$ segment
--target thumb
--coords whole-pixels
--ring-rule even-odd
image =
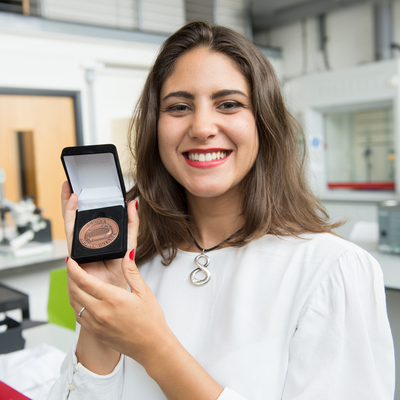
[[[134,259],[135,253],[135,249],[131,249],[133,250],[128,250],[125,256],[122,261],[122,271],[125,278],[132,291],[139,292],[141,287],[144,282],[137,267]]]

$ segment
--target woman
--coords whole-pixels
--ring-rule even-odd
[[[130,129],[137,133],[133,148],[135,160],[135,187],[129,192],[129,249],[124,259],[78,266],[72,259],[67,260],[70,301],[81,327],[77,344],[65,360],[61,374],[48,399],[199,399],[203,400],[310,399],[392,399],[394,388],[394,361],[392,340],[386,312],[382,273],[376,261],[360,248],[335,236],[324,209],[310,191],[304,178],[303,157],[298,148],[298,129],[285,107],[273,69],[258,49],[242,36],[228,29],[195,22],[185,26],[166,41],[147,80]],[[62,197],[67,237],[70,242],[77,199],[64,183]]]

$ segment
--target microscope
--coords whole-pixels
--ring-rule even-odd
[[[0,252],[5,253],[12,253],[16,250],[21,248],[30,242],[51,242],[51,226],[50,221],[43,218],[41,214],[41,210],[34,204],[32,196],[27,196],[22,199],[17,204],[5,199],[3,186],[5,181],[5,171],[0,168],[0,218],[2,230],[2,234],[0,244]],[[6,214],[9,213],[10,217],[14,222],[16,226],[15,232],[11,233],[6,230]]]

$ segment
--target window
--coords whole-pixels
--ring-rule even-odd
[[[329,189],[341,188],[383,190],[395,190],[395,155],[393,117],[393,106],[386,107],[350,112],[328,113],[324,115],[325,133],[325,140],[327,147],[327,162],[328,184]]]

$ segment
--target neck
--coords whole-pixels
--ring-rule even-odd
[[[202,249],[209,249],[219,244],[224,241],[243,226],[244,220],[241,214],[241,197],[238,193],[216,198],[200,198],[187,194],[189,208],[189,212],[194,222],[196,230],[192,233],[197,242]],[[199,251],[198,247],[194,245],[188,251]]]

